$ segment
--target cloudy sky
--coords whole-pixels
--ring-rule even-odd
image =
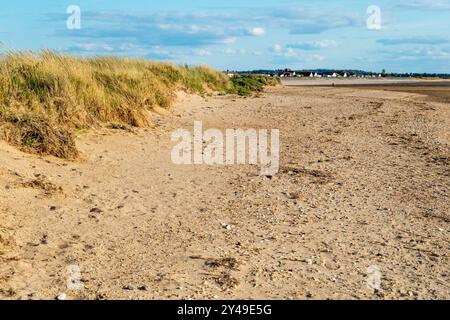
[[[373,71],[384,69],[393,72],[429,72],[450,73],[450,0],[319,0],[297,1],[271,0],[111,0],[74,0],[70,1],[38,0],[2,1],[0,12],[0,51],[11,49],[29,49],[36,50],[48,48],[80,55],[112,55],[135,56],[193,64],[206,63],[220,69],[244,70],[266,68],[271,69],[289,67],[297,69],[318,68],[352,68]],[[76,5],[81,11],[80,29],[77,28],[77,16],[67,12],[70,5]]]

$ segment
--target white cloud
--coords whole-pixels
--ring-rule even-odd
[[[223,51],[223,52],[228,55],[234,55],[238,52],[236,50],[231,48],[228,48]]]
[[[249,29],[248,32],[250,35],[257,36],[262,36],[266,34],[266,30],[264,28],[260,27],[256,27]]]
[[[443,49],[433,48],[429,49],[415,48],[416,49],[404,50],[398,51],[400,60],[422,60],[426,59],[431,60],[450,60],[450,49],[447,50]]]
[[[377,61],[409,61],[422,62],[419,64],[424,65],[425,63],[429,63],[433,61],[445,61],[448,63],[450,60],[450,47],[440,48],[410,47],[406,49],[387,50],[383,50],[372,52],[378,57]]]
[[[223,44],[232,44],[236,43],[237,39],[237,37],[227,37],[229,38],[226,38],[222,41],[220,42]]]
[[[75,47],[72,48],[75,48],[81,51],[87,51],[85,52],[96,51],[114,51],[114,48],[111,46],[107,44],[101,43],[79,43],[73,46]]]
[[[246,49],[241,48],[241,49],[228,48],[224,50],[221,51],[225,54],[231,56],[240,54],[241,55],[245,55],[247,53]]]
[[[218,13],[206,11],[198,12],[167,11],[146,13],[142,12],[87,11],[83,13],[86,20],[81,31],[68,33],[66,29],[56,30],[55,35],[62,37],[72,37],[79,40],[91,40],[106,39],[112,43],[131,41],[143,47],[158,45],[173,47],[174,46],[190,48],[221,44],[233,44],[243,37],[261,37],[268,34],[268,28],[275,27],[291,34],[316,34],[332,29],[360,26],[363,22],[364,14],[347,10],[319,10],[307,7],[285,6],[260,7],[256,6],[245,10]],[[49,15],[53,19],[60,19],[59,14]],[[251,15],[247,12],[251,10]]]
[[[272,49],[274,49],[272,50],[276,53],[281,53],[282,51],[282,46],[278,44],[275,44]]]
[[[410,0],[406,1],[402,1],[399,5],[398,3],[398,7],[403,8],[409,9],[424,10],[450,10],[450,2],[446,1],[426,0]]]
[[[337,42],[334,40],[319,40],[317,41],[310,41],[298,42],[293,44],[289,44],[288,47],[307,50],[312,50],[323,49],[332,48],[337,46]]]
[[[192,33],[197,33],[201,30],[199,26],[197,25],[190,25],[189,27],[189,31]]]
[[[273,51],[275,56],[274,59],[275,63],[281,64],[297,62],[302,61],[307,62],[316,61],[321,61],[326,60],[324,56],[316,54],[305,54],[294,48],[290,47],[284,47],[278,44],[277,44],[272,47],[272,51]]]
[[[203,56],[201,57],[210,56],[212,55],[212,52],[208,50],[204,49],[196,49],[192,51],[193,54],[197,56]]]

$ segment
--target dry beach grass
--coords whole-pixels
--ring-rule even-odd
[[[172,104],[177,90],[200,94],[209,90],[222,91],[228,90],[231,86],[227,76],[206,66],[191,67],[150,61],[142,59],[133,59],[110,57],[81,58],[45,51],[40,53],[26,52],[9,52],[0,57],[0,138],[25,150],[65,158],[75,158],[77,154],[73,137],[75,131],[109,123],[116,126],[148,127],[152,124],[150,111],[158,107],[168,109]]]

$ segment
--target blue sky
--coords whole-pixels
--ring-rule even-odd
[[[9,2],[3,1],[0,13],[0,50],[15,49],[27,49],[36,50],[47,48],[79,55],[111,55],[134,56],[192,64],[206,63],[220,69],[241,70],[266,68],[271,69],[288,67],[297,69],[320,68],[349,68],[377,71],[384,69],[393,72],[427,72],[450,73],[450,0],[313,0],[305,1],[261,0],[230,0],[221,2],[217,0],[168,0],[162,1],[126,0],[77,0],[65,1],[43,0],[16,0]],[[77,5],[81,11],[81,29],[69,30],[66,23],[69,16],[66,9],[71,5]],[[368,28],[367,21],[375,12],[366,10],[372,5],[379,7],[381,15],[380,27]]]

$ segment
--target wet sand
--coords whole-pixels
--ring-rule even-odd
[[[439,102],[450,103],[450,85],[442,86],[434,86],[429,84],[421,85],[412,84],[410,85],[380,85],[376,86],[372,85],[364,86],[350,86],[353,88],[357,89],[357,88],[361,89],[370,90],[370,89],[375,90],[390,91],[401,92],[414,93],[418,94],[425,95],[431,99],[431,100]]]
[[[428,96],[430,98],[434,101],[442,102],[446,103],[450,103],[450,81],[445,82],[433,81],[428,82],[415,82],[407,83],[385,84],[354,85],[339,85],[336,87],[348,87],[360,89],[371,90],[393,91],[397,92],[401,92],[414,93]]]
[[[339,88],[349,88],[369,90],[375,90],[401,92],[421,94],[427,96],[433,100],[439,102],[450,103],[450,80],[434,80],[412,79],[355,79],[351,80],[341,79],[326,79],[306,80],[283,80],[283,84],[289,86],[311,86],[328,87],[333,86]]]

